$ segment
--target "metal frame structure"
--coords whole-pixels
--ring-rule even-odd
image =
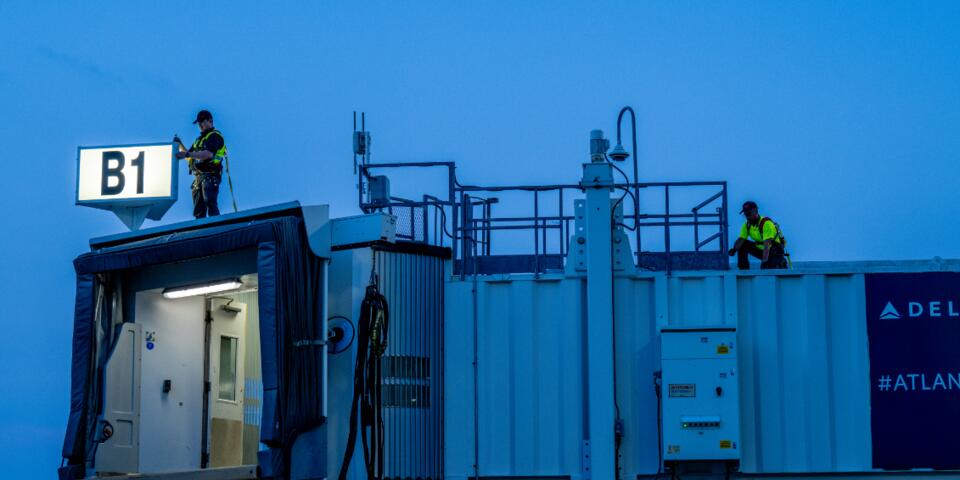
[[[449,239],[455,262],[455,271],[461,275],[472,273],[506,273],[505,268],[521,268],[508,273],[530,272],[540,274],[547,270],[562,268],[563,257],[567,255],[572,222],[576,219],[574,213],[564,210],[566,201],[585,191],[581,184],[560,184],[493,186],[464,185],[457,180],[455,162],[396,162],[392,163],[358,163],[358,199],[360,208],[366,213],[383,210],[395,215],[408,210],[410,219],[409,230],[399,221],[397,238],[444,246]],[[623,192],[619,204],[629,195],[633,197],[634,208],[618,226],[634,231],[635,264],[639,269],[659,270],[727,269],[726,251],[728,247],[728,206],[727,185],[726,181],[698,181],[694,182],[626,182],[613,184],[616,190]],[[366,188],[373,170],[394,170],[417,168],[444,168],[447,174],[446,198],[423,194],[421,201],[390,196],[390,203],[374,203],[365,199]],[[532,255],[496,255],[492,245],[492,232],[507,230],[529,231],[533,236]],[[501,202],[495,195],[508,192],[532,194],[533,216],[494,215],[493,205]],[[690,187],[717,187],[718,191],[696,205],[689,212],[675,213],[670,211],[671,193]],[[662,188],[665,209],[659,212],[644,212],[640,210],[639,191]],[[694,241],[691,250],[674,250],[671,246],[671,229],[677,227],[692,228]],[[659,229],[665,246],[662,252],[643,252],[641,229]],[[555,193],[555,214],[542,214],[545,194]],[[718,231],[704,238],[700,238],[704,227],[715,227]],[[552,251],[549,247],[552,231],[556,232],[558,242]],[[419,232],[414,220],[417,214],[422,216]],[[714,212],[706,209],[715,205]]]

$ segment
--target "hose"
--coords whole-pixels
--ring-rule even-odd
[[[358,426],[361,430],[361,435],[367,479],[382,479],[384,475],[384,423],[382,411],[382,358],[387,347],[387,337],[389,329],[389,312],[387,300],[379,291],[375,275],[372,282],[366,289],[366,293],[362,302],[359,322],[358,343],[354,383],[354,392],[350,415],[350,429],[346,448],[338,479],[346,480],[356,443]]]

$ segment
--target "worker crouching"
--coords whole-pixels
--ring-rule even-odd
[[[740,270],[750,270],[749,255],[761,260],[761,269],[778,269],[787,268],[787,264],[785,248],[786,241],[777,224],[771,218],[760,216],[757,204],[752,201],[746,201],[740,212],[745,216],[746,220],[734,245],[728,252],[729,256],[737,255],[737,265]]]

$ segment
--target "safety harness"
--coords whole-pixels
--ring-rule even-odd
[[[233,208],[236,213],[238,209],[230,174],[227,148],[224,141],[223,146],[215,152],[212,161],[215,166],[222,166],[222,170],[226,172],[231,198]],[[214,133],[219,135],[224,138],[221,132],[216,129],[212,129],[196,140],[192,146],[192,150],[199,150],[208,138]],[[196,172],[205,173],[196,168],[193,158],[188,158],[188,167],[191,172]]]
[[[758,228],[762,235],[763,229],[766,222],[772,222],[776,229],[776,234],[775,239],[782,247],[786,248],[786,240],[784,236],[778,223],[772,219],[768,217],[763,217],[760,222]]]
[[[769,217],[763,217],[760,222],[758,228],[762,235],[763,229],[766,222],[772,222],[776,229],[776,234],[775,239],[784,250],[784,258],[787,264],[787,268],[792,268],[792,261],[789,254],[786,250],[786,239],[778,223]]]

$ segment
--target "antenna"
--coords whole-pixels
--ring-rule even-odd
[[[354,173],[357,173],[357,156],[361,156],[361,163],[365,165],[369,163],[371,137],[369,132],[365,128],[365,112],[361,112],[361,118],[360,130],[357,130],[357,118],[356,111],[354,111],[353,151],[354,155]]]
[[[357,129],[357,112],[353,111],[353,156],[354,174],[359,174],[357,186],[361,208],[363,208],[363,196],[365,188],[364,182],[364,178],[367,174],[365,167],[369,162],[371,137],[369,132],[365,128],[365,112],[360,112],[360,130]],[[357,156],[360,156],[360,164],[358,165]]]

